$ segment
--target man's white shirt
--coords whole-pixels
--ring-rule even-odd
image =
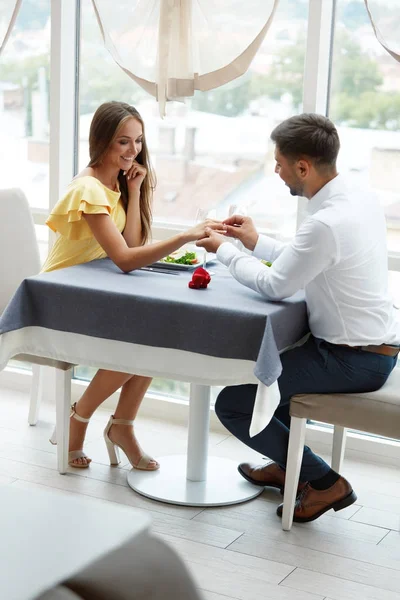
[[[292,242],[284,244],[266,236],[260,235],[252,256],[240,251],[232,244],[228,242],[221,245],[217,252],[218,259],[229,268],[232,275],[240,282],[271,300],[282,300],[304,288],[308,310],[310,330],[314,336],[336,344],[362,345],[375,344],[400,344],[400,322],[388,289],[388,269],[386,239],[386,225],[383,211],[374,193],[348,189],[342,177],[338,175],[323,187],[308,203],[308,215],[299,228]],[[260,259],[272,261],[272,268],[261,263]]]

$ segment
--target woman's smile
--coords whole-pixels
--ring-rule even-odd
[[[126,163],[132,163],[135,157],[133,156],[126,157],[122,156],[120,158]]]

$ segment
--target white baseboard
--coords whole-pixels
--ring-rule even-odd
[[[360,433],[347,433],[346,456],[362,461],[389,464],[397,467],[400,460],[400,442],[377,438]],[[187,402],[151,392],[147,394],[139,412],[142,417],[163,420],[183,425],[187,424],[189,408]],[[29,395],[31,382],[31,371],[9,367],[0,372],[0,388],[6,388],[23,392]],[[333,428],[316,425],[308,425],[306,435],[306,443],[312,447],[313,451],[326,455],[331,453]],[[71,394],[73,403],[79,399],[87,385],[85,381],[73,380]],[[210,418],[210,427],[211,431],[228,434],[227,430],[219,421],[213,409],[211,409]],[[53,370],[49,369],[48,385],[44,388],[44,395],[47,402],[54,403],[52,380]],[[116,406],[120,392],[116,392],[102,404],[103,408],[108,408],[112,414]]]

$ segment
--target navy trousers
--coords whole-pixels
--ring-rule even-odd
[[[368,392],[378,390],[385,382],[397,362],[397,358],[331,344],[323,340],[310,336],[304,345],[297,347],[282,354],[281,359],[283,370],[278,382],[282,400],[271,421],[266,428],[254,437],[249,437],[249,429],[257,390],[257,386],[253,384],[226,387],[222,390],[217,399],[215,410],[219,419],[229,431],[246,445],[279,464],[282,468],[286,468],[290,422],[289,408],[291,396],[302,393],[339,393]],[[305,445],[299,481],[312,481],[325,475],[330,469],[329,465]]]

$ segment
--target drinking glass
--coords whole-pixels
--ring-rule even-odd
[[[196,214],[196,218],[195,220],[196,224],[201,223],[208,219],[216,219],[216,210],[214,209],[198,208]],[[203,258],[203,262],[202,267],[207,270],[206,268],[207,264],[207,252],[204,248]],[[212,273],[209,271],[210,274],[214,274]]]
[[[236,214],[236,215],[247,216],[247,211],[245,207],[237,205],[238,204],[230,204],[228,210],[228,216],[230,217]],[[240,250],[243,250],[244,247],[242,243],[239,239],[233,239],[229,240]]]

